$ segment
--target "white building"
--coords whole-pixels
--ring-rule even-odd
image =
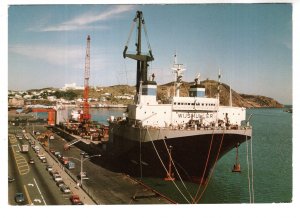
[[[65,84],[64,87],[61,88],[62,91],[71,90],[82,90],[85,88],[78,86],[76,86],[76,83],[72,83],[70,84]]]

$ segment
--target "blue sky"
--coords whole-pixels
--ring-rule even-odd
[[[184,76],[184,81],[192,81],[199,72],[202,80],[207,78],[217,80],[218,69],[220,68],[223,82],[231,85],[233,89],[241,93],[263,95],[274,98],[282,103],[292,104],[292,4],[193,4],[167,5],[155,4],[153,5],[24,5],[10,6],[8,10],[8,89],[20,90],[47,87],[61,87],[66,83],[76,83],[83,86],[83,79],[86,39],[87,35],[91,35],[91,70],[90,85],[105,86],[119,84],[135,85],[135,62],[130,59],[123,59],[122,54],[125,45],[128,38],[131,24],[137,10],[143,11],[150,43],[155,60],[150,64],[149,71],[156,74],[156,79],[159,84],[167,83],[174,79],[171,69],[175,51],[177,52],[178,62],[184,64],[186,69]],[[129,46],[129,51],[134,51],[135,34],[133,34]],[[146,53],[146,41],[143,41],[145,46]]]

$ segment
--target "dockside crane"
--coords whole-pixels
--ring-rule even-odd
[[[80,116],[80,121],[85,124],[90,122],[91,116],[91,115],[89,112],[89,107],[90,107],[88,102],[89,94],[89,86],[90,68],[90,35],[88,35],[87,38],[87,42],[86,53],[85,62],[84,81],[83,101],[83,112]]]

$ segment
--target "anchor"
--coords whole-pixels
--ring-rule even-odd
[[[240,162],[239,164],[238,157],[238,149],[239,143],[237,143],[236,148],[236,162],[233,167],[232,172],[236,172],[240,173],[241,171]]]

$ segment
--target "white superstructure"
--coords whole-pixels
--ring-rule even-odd
[[[148,81],[148,83],[141,85],[140,94],[138,92],[136,104],[129,105],[128,110],[128,119],[130,123],[137,124],[143,126],[147,126],[165,128],[169,127],[174,128],[184,128],[190,125],[196,125],[196,128],[200,127],[217,126],[227,126],[231,125],[240,126],[242,121],[246,119],[246,109],[241,107],[221,106],[219,104],[219,98],[210,98],[205,96],[205,87],[200,85],[200,80],[197,78],[194,85],[192,85],[189,91],[189,97],[183,97],[179,96],[179,90],[182,68],[171,68],[180,72],[176,73],[177,77],[175,85],[176,89],[176,93],[172,100],[172,104],[159,104],[156,98],[157,88],[156,82]],[[177,78],[179,74],[180,79]]]

